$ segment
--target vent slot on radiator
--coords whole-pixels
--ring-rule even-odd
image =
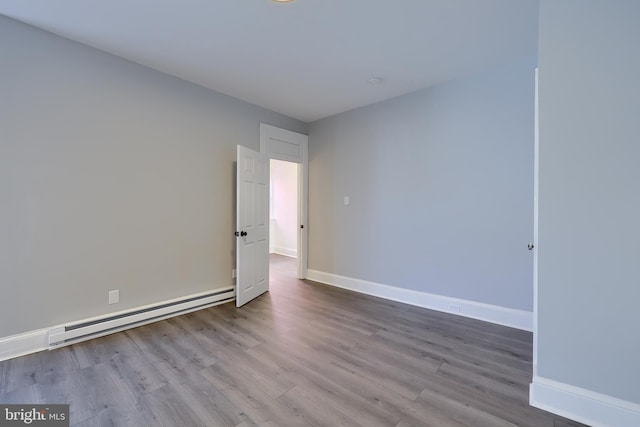
[[[235,287],[230,287],[217,291],[194,295],[179,299],[105,316],[49,329],[49,349],[71,344],[94,338],[175,316],[229,302],[235,300]]]

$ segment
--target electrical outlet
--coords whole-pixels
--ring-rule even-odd
[[[108,300],[110,305],[119,303],[119,290],[113,290],[108,292]]]
[[[235,279],[236,277],[236,269],[232,269],[232,271],[231,275],[232,279]]]
[[[461,306],[456,304],[449,304],[449,308],[451,312],[455,312],[457,313],[461,312]]]

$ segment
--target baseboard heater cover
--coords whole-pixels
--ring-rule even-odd
[[[56,327],[49,329],[48,338],[49,350],[106,335],[179,315],[218,305],[235,300],[235,287],[231,287],[212,292],[207,292],[140,308]]]

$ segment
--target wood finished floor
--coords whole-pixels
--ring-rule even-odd
[[[375,298],[294,278],[295,264],[285,257],[272,257],[271,291],[239,310],[230,303],[49,352],[43,352],[0,363],[0,403],[70,403],[72,426],[333,426],[435,426],[501,427],[507,426],[556,427],[582,426],[528,406],[528,387],[531,377],[532,337],[530,333]]]

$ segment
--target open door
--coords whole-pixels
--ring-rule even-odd
[[[242,146],[237,146],[237,171],[236,250],[236,305],[239,307],[269,290],[269,196],[268,192],[269,174],[269,166],[266,154],[257,152]]]

